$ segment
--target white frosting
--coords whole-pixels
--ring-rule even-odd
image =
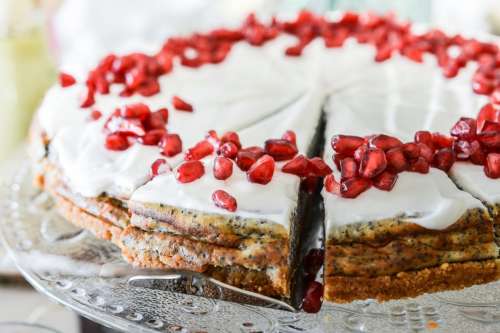
[[[484,167],[465,162],[456,162],[450,171],[450,175],[456,182],[461,187],[483,201],[490,204],[500,204],[500,179],[492,179],[487,177],[484,172]]]

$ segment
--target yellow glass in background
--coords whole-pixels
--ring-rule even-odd
[[[26,137],[31,118],[48,87],[54,82],[55,76],[54,67],[50,58],[44,33],[44,21],[40,19],[42,9],[38,7],[38,2],[21,0],[11,0],[9,6],[2,5],[7,8],[8,14],[0,24],[9,26],[3,28],[3,35],[0,35],[0,161],[5,159],[19,144]]]

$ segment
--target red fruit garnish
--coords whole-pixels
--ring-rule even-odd
[[[471,154],[470,143],[469,141],[459,140],[454,142],[453,147],[453,151],[455,155],[458,160],[468,160]]]
[[[93,110],[90,115],[91,119],[93,120],[97,120],[101,118],[102,117],[102,113],[101,112],[97,110]]]
[[[194,111],[193,110],[193,106],[177,96],[173,96],[172,100],[172,104],[176,110],[190,112]]]
[[[417,131],[415,134],[414,141],[417,143],[421,143],[427,145],[429,148],[434,149],[434,146],[432,134],[428,131]]]
[[[247,177],[250,182],[256,183],[264,185],[270,182],[274,173],[275,164],[274,159],[268,155],[264,155],[258,159],[250,168],[247,172]]]
[[[482,131],[480,132],[500,132],[500,122],[495,122],[487,120],[486,120],[483,125]]]
[[[371,137],[368,142],[371,147],[375,147],[380,149],[384,151],[389,150],[389,149],[402,146],[403,144],[400,140],[394,137],[382,134],[378,135],[376,135]]]
[[[203,176],[205,171],[204,166],[201,162],[197,160],[187,161],[182,164],[177,168],[176,173],[176,178],[179,182],[184,183],[189,183],[194,181],[198,179]]]
[[[241,147],[241,145],[239,137],[237,133],[232,131],[231,131],[224,133],[224,134],[221,139],[221,143],[231,142],[235,144],[239,150]]]
[[[366,144],[364,144],[360,146],[355,150],[353,155],[355,160],[359,163],[361,160],[361,158],[364,154],[368,148],[368,145]]]
[[[144,135],[145,136],[139,138],[138,141],[141,143],[145,145],[157,145],[166,133],[166,130],[162,129],[154,129],[149,131]]]
[[[219,147],[217,152],[218,154],[231,159],[235,159],[237,155],[238,151],[238,147],[232,142],[226,142]]]
[[[363,137],[344,135],[334,135],[331,140],[331,145],[336,153],[351,156],[357,148],[361,146],[365,141]]]
[[[270,155],[277,161],[282,161],[292,159],[296,155],[298,151],[296,146],[287,140],[281,139],[269,139],[271,140],[266,140],[265,145],[265,149],[266,154]]]
[[[305,177],[309,172],[309,160],[305,157],[302,155],[298,155],[293,159],[285,164],[282,168],[282,172],[296,175],[300,177]]]
[[[344,159],[340,162],[341,178],[342,180],[352,178],[357,176],[358,172],[358,166],[354,158],[349,157]]]
[[[146,133],[145,129],[142,123],[139,119],[127,119],[119,117],[113,116],[105,123],[105,128],[111,133],[120,133],[126,135],[132,136],[136,136],[143,137]]]
[[[418,148],[419,146],[420,152],[420,156],[426,159],[429,163],[432,162],[433,157],[434,153],[434,150],[430,148],[427,144],[421,143],[417,143]]]
[[[500,87],[497,87],[492,93],[490,96],[490,99],[491,103],[497,106],[500,105]]]
[[[388,191],[392,190],[396,182],[398,177],[397,175],[387,171],[385,171],[382,173],[374,178],[372,182],[375,187],[381,190]]]
[[[309,160],[309,171],[310,175],[318,177],[323,177],[331,173],[332,169],[328,166],[324,160],[318,157],[315,157]]]
[[[320,311],[322,303],[323,295],[323,285],[316,281],[310,281],[307,286],[302,306],[303,310],[308,313],[316,313]]]
[[[340,183],[337,182],[333,174],[330,174],[326,176],[324,180],[324,186],[326,191],[333,194],[340,195]]]
[[[409,143],[405,143],[402,148],[404,154],[409,160],[417,158],[420,156],[420,149],[418,145],[415,143],[411,142]]]
[[[469,158],[472,163],[478,165],[483,165],[485,161],[486,157],[486,154],[478,141],[471,141],[470,144],[469,148],[470,152],[470,156]]]
[[[457,123],[453,126],[450,132],[451,135],[461,139],[464,140],[471,140],[475,138],[476,134],[476,120],[472,118],[462,117]]]
[[[486,132],[484,131],[479,134],[478,134],[477,138],[481,145],[489,149],[500,149],[500,131],[490,131]]]
[[[429,168],[430,164],[424,157],[420,157],[413,161],[412,160],[408,169],[409,171],[421,173],[425,174],[429,172]]]
[[[294,145],[296,145],[296,136],[295,132],[291,130],[287,130],[283,135],[282,138],[283,140],[287,140],[288,141]]]
[[[212,144],[207,140],[202,140],[186,151],[184,159],[187,161],[190,160],[199,160],[213,153],[214,152],[214,148]]]
[[[221,190],[216,190],[212,195],[212,199],[216,206],[220,208],[225,209],[231,212],[232,212],[236,211],[237,207],[237,202],[235,198],[225,191]]]
[[[91,106],[95,103],[95,97],[94,99],[95,92],[94,88],[90,86],[87,86],[87,88],[83,96],[82,95],[82,100],[80,106],[82,108],[87,108]]]
[[[62,72],[59,75],[59,82],[62,87],[68,87],[74,85],[76,82],[76,80],[72,75]]]
[[[153,129],[165,129],[165,127],[168,121],[168,109],[164,108],[157,111],[150,113],[147,117],[145,121],[145,125],[146,129],[150,130]]]
[[[162,154],[168,157],[172,157],[178,154],[182,151],[182,142],[180,136],[177,134],[165,134],[160,141],[159,145],[163,148]]]
[[[387,162],[386,157],[384,151],[378,148],[368,148],[364,155],[362,156],[361,161],[359,167],[359,176],[366,178],[372,178],[376,176],[385,170],[387,166]]]
[[[166,160],[164,159],[157,159],[151,166],[151,173],[152,177],[155,177],[161,174],[163,174],[171,170]]]
[[[106,139],[105,145],[107,149],[115,151],[119,151],[126,150],[130,145],[127,139],[127,137],[121,134],[117,133],[114,133],[107,136]]]
[[[347,179],[342,181],[340,185],[340,193],[342,197],[349,198],[354,198],[371,187],[371,180],[363,178],[356,177],[358,178],[353,178]]]
[[[218,136],[216,131],[214,130],[209,130],[205,136],[205,140],[206,139],[215,147],[219,147],[220,145],[220,141],[221,141]]]
[[[334,156],[332,158],[334,163],[335,163],[337,170],[339,170],[340,172],[341,167],[340,163],[344,158],[351,157],[348,155],[338,154],[334,154]]]
[[[495,109],[492,104],[488,104],[481,108],[481,109],[477,117],[477,130],[478,132],[482,132],[484,125],[486,121],[499,122],[500,122],[500,110]]]
[[[500,178],[500,153],[489,153],[486,157],[486,159],[484,167],[484,171],[487,176],[494,179]]]
[[[387,165],[387,169],[394,173],[397,173],[402,172],[408,169],[409,165],[409,164],[407,160],[402,147],[397,147],[389,150],[385,153],[386,155]]]
[[[232,175],[233,169],[233,162],[229,159],[225,157],[221,156],[219,156],[215,158],[213,168],[213,173],[215,178],[220,180],[224,180],[228,178]]]
[[[432,134],[432,141],[436,149],[445,148],[451,148],[453,144],[453,138],[444,135],[436,132]]]
[[[122,117],[129,118],[137,118],[144,122],[151,112],[149,107],[146,104],[142,103],[134,103],[136,104],[131,104],[127,105],[121,109],[120,113]]]
[[[241,170],[245,171],[249,170],[252,165],[257,161],[257,159],[261,157],[264,153],[263,149],[259,147],[254,146],[252,147],[248,147],[240,150],[237,155],[236,159],[236,163]]]

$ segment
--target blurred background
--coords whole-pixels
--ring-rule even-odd
[[[112,51],[116,53],[131,51],[155,51],[167,36],[205,30],[223,25],[237,25],[250,12],[265,15],[280,13],[293,13],[305,7],[319,13],[331,10],[371,10],[383,13],[391,11],[401,17],[418,23],[436,26],[449,31],[470,35],[487,33],[500,34],[500,1],[494,0],[290,0],[187,0],[179,1],[147,0],[0,0],[0,180],[9,178],[9,161],[25,140],[31,117],[47,88],[54,83],[58,70],[63,70],[80,77],[104,55]],[[98,325],[82,320],[72,313],[54,304],[28,287],[0,248],[0,332],[16,332],[12,329],[3,329],[2,322],[11,321],[20,321],[44,324],[64,333],[105,332]],[[18,332],[32,332],[24,328]],[[33,332],[48,332],[40,329]]]

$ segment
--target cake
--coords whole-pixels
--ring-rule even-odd
[[[108,55],[82,80],[61,72],[60,83],[48,92],[33,121],[30,149],[38,186],[52,195],[61,214],[72,222],[117,245],[128,262],[139,267],[198,271],[235,286],[292,302],[306,283],[304,310],[319,311],[322,297],[337,303],[369,298],[383,300],[415,296],[421,293],[460,288],[497,279],[500,273],[495,230],[499,223],[500,171],[499,116],[500,92],[495,70],[500,59],[495,44],[445,34],[437,29],[416,33],[409,24],[391,17],[348,12],[324,17],[302,11],[295,19],[260,21],[252,14],[239,28],[215,30],[186,37],[170,37],[156,54]],[[310,216],[323,205],[325,220],[324,290],[313,278],[323,257],[321,250],[305,254],[306,238],[322,224]]]

